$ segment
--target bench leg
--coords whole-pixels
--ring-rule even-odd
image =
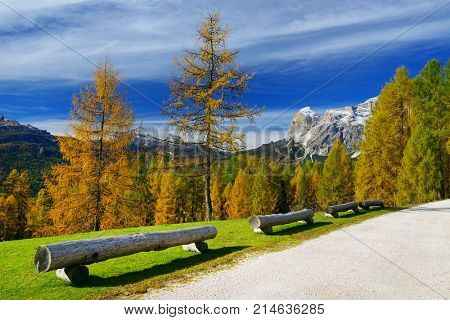
[[[339,218],[339,214],[337,213],[330,214],[326,213],[325,216],[329,218]]]
[[[256,233],[260,233],[269,234],[273,233],[272,225],[268,227],[254,229],[255,234]]]
[[[56,275],[58,279],[68,282],[76,286],[81,285],[87,282],[89,277],[89,270],[86,266],[82,265],[80,266],[74,266],[56,270]]]
[[[204,253],[208,251],[208,245],[207,243],[202,241],[203,242],[198,242],[189,244],[187,245],[183,245],[182,247],[184,251],[200,253]]]
[[[314,219],[312,218],[308,218],[303,221],[306,222],[308,224],[314,224]]]

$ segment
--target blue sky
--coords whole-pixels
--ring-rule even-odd
[[[127,88],[129,100],[135,108],[135,117],[147,127],[163,128],[166,119],[160,113],[158,105],[167,98],[167,81],[174,74],[173,59],[181,55],[183,47],[193,47],[195,30],[206,12],[220,9],[224,24],[231,26],[230,48],[240,48],[239,64],[245,69],[256,74],[246,99],[250,103],[267,106],[263,116],[256,121],[255,127],[274,129],[257,139],[251,138],[249,146],[280,138],[285,134],[293,115],[301,107],[310,106],[320,114],[327,108],[356,104],[377,95],[384,84],[391,78],[396,67],[404,64],[414,76],[429,59],[436,58],[444,62],[450,57],[450,4],[446,1],[282,1],[249,0],[245,1],[143,1],[137,0],[117,1],[47,0],[0,0],[0,112],[8,118],[31,124],[58,134],[64,132],[72,94],[91,78],[93,67],[92,62],[101,62],[108,53],[118,72],[132,88]]]

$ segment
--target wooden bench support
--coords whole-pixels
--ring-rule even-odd
[[[77,286],[82,284],[88,281],[89,275],[89,269],[85,266],[71,266],[73,267],[69,267],[56,270],[56,275],[58,279],[71,283]]]
[[[205,242],[195,242],[197,243],[186,244],[188,245],[183,245],[182,247],[184,251],[200,253],[204,253],[208,251],[208,244]]]

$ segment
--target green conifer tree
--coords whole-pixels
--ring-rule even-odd
[[[333,205],[352,201],[354,196],[354,191],[352,169],[351,163],[345,147],[338,138],[334,143],[332,148],[324,164],[323,171],[318,190],[318,199],[320,207],[324,209],[330,205]]]
[[[372,112],[372,118],[367,122],[363,140],[360,145],[361,152],[357,160],[355,168],[355,182],[356,196],[357,200],[370,199],[380,199],[391,205],[395,203],[395,195],[397,188],[397,180],[403,156],[403,152],[410,135],[410,115],[412,106],[414,102],[414,96],[412,88],[412,82],[405,67],[399,67],[394,77],[382,90],[377,103]]]

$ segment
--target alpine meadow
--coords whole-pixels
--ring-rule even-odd
[[[447,48],[433,45],[394,47],[395,37],[381,45],[369,42],[382,34],[364,35],[384,25],[373,12],[359,11],[346,14],[316,12],[291,21],[288,17],[297,5],[272,4],[269,14],[286,16],[285,20],[261,19],[263,3],[241,12],[231,2],[197,16],[196,5],[140,3],[85,4],[88,18],[80,18],[85,7],[77,3],[62,5],[72,21],[54,20],[72,31],[64,35],[45,31],[58,45],[83,57],[84,69],[61,63],[67,56],[62,53],[47,59],[33,54],[46,65],[42,84],[38,84],[37,67],[30,66],[27,76],[14,81],[5,68],[5,101],[0,120],[0,299],[187,299],[357,299],[435,299],[450,293],[447,268],[439,272],[427,266],[423,275],[411,264],[410,254],[438,268],[447,255],[437,247],[448,240],[448,203],[450,196],[450,65]],[[96,21],[89,11],[113,12],[103,24],[82,33],[84,45],[77,46],[79,34],[71,30]],[[128,7],[135,8],[126,21],[128,28],[122,40],[110,34],[99,40],[97,31],[113,29],[120,35]],[[67,69],[67,79],[50,85],[51,74],[61,67]],[[47,115],[32,122],[29,98]],[[339,38],[357,16],[357,37]],[[419,222],[427,214],[434,227],[413,227],[413,213]],[[28,82],[35,89],[13,93],[13,86]],[[437,289],[424,294],[412,288],[413,284],[424,290],[435,285]],[[282,134],[265,138],[258,137],[271,129]],[[28,118],[7,109],[20,109],[23,103]],[[413,27],[401,41],[414,41]],[[38,27],[46,18],[30,14]],[[418,252],[412,250],[411,237],[417,237]],[[342,52],[344,42],[357,53]],[[150,33],[156,43],[149,48],[146,42]],[[323,256],[316,259],[317,248],[324,248]],[[226,281],[232,272],[241,280]],[[65,119],[55,120],[62,107]],[[235,294],[241,284],[249,290]],[[4,33],[13,38],[13,32],[5,27]],[[378,15],[391,16],[379,7]],[[415,49],[425,53],[412,58]],[[137,18],[152,11],[145,21]],[[45,94],[56,88],[59,95]],[[302,10],[314,10],[308,7],[301,1]],[[74,71],[92,76],[72,75]],[[53,131],[54,122],[62,126]],[[317,114],[309,105],[317,105]],[[32,58],[22,58],[25,65]]]

